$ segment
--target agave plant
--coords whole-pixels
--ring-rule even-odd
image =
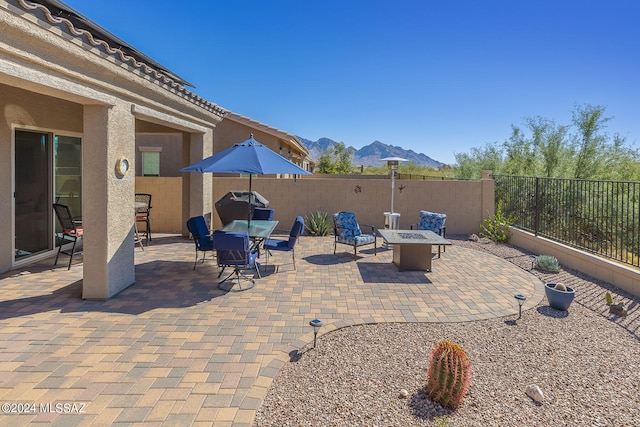
[[[305,218],[305,227],[307,231],[308,235],[317,236],[324,236],[329,235],[333,227],[332,221],[327,213],[320,211],[316,211],[318,212],[308,214]]]
[[[539,255],[535,261],[535,268],[539,270],[554,273],[560,272],[560,265],[558,261],[554,256],[546,255]]]

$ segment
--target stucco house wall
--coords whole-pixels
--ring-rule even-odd
[[[135,178],[133,171],[121,177],[115,171],[116,159],[126,156],[133,164],[136,157],[135,141],[136,129],[157,127],[182,135],[180,158],[183,166],[211,155],[213,147],[213,128],[221,119],[224,110],[188,91],[177,79],[130,57],[107,42],[97,40],[88,32],[74,27],[71,22],[54,14],[42,4],[20,0],[0,0],[0,85],[2,106],[0,124],[0,165],[5,166],[0,173],[0,216],[7,219],[0,227],[0,272],[14,267],[13,229],[14,225],[13,181],[16,167],[13,154],[13,134],[16,129],[35,129],[54,134],[61,131],[73,133],[82,138],[82,205],[84,230],[83,297],[92,299],[108,298],[134,282],[133,235]],[[182,180],[182,213],[187,216],[210,213],[204,209],[211,209],[211,176],[189,176]]]

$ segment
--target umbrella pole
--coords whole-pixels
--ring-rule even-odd
[[[250,235],[250,228],[251,216],[252,196],[252,174],[249,174],[249,195],[248,199],[249,203],[248,204],[248,224],[247,231]]]

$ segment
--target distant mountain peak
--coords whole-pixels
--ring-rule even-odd
[[[424,154],[420,153],[397,146],[388,145],[378,140],[376,140],[358,150],[349,146],[346,147],[355,149],[352,161],[354,165],[377,166],[381,165],[380,159],[388,157],[399,157],[404,158],[417,165],[438,168],[445,164],[435,160]],[[326,137],[319,138],[316,142],[297,136],[309,151],[311,158],[317,161],[323,153],[327,152],[329,147],[339,143]]]

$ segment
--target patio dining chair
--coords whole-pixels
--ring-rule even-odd
[[[261,277],[257,260],[258,255],[258,251],[251,249],[251,243],[247,232],[227,232],[220,230],[216,230],[213,234],[213,247],[216,251],[217,255],[217,265],[222,268],[217,278],[220,278],[228,266],[234,270],[221,281],[218,282],[218,287],[226,291],[240,291],[252,288],[255,284],[255,280],[242,272],[245,270],[254,269],[259,279]],[[239,285],[235,288],[235,282]],[[249,284],[243,287],[243,283]]]
[[[269,221],[273,220],[275,212],[274,209],[256,207],[253,213],[252,220],[269,220]]]
[[[68,270],[71,266],[73,257],[76,252],[77,243],[83,238],[83,228],[72,216],[69,207],[65,205],[54,203],[53,206],[54,211],[62,228],[61,232],[55,235],[59,238],[58,247],[58,251],[55,260],[54,265],[57,265],[58,259],[61,253],[69,256]],[[72,242],[72,248],[69,250],[62,250],[64,244]]]
[[[357,258],[357,247],[373,244],[374,246],[374,255],[377,255],[377,246],[375,228],[371,225],[362,224],[363,226],[371,228],[371,232],[367,234],[362,233],[360,226],[357,221],[354,212],[338,212],[333,215],[334,229],[334,255],[336,252],[336,247],[338,243],[345,244],[353,247],[354,253],[354,259]]]
[[[196,254],[193,269],[195,270],[198,260],[198,251],[203,253],[201,262],[204,263],[206,252],[214,251],[212,236],[207,225],[204,216],[197,216],[189,219],[186,224],[188,229],[192,236],[195,244]]]
[[[144,233],[145,239],[145,243],[147,246],[151,238],[150,217],[151,201],[152,195],[144,193],[135,193],[136,211],[136,223],[141,222],[145,223]]]
[[[444,238],[446,237],[446,228],[445,224],[446,220],[446,214],[432,212],[424,210],[420,211],[419,221],[417,224],[413,224],[409,227],[413,230],[415,226],[419,230],[428,230],[433,232]],[[438,256],[440,257],[441,248],[442,246],[438,244]],[[446,252],[446,247],[445,245],[443,251]]]
[[[270,251],[278,251],[291,252],[294,270],[296,269],[295,262],[295,246],[299,236],[304,232],[304,220],[301,216],[297,216],[291,229],[287,240],[273,239],[266,239],[262,247],[265,249],[267,256],[267,265],[269,260]]]

